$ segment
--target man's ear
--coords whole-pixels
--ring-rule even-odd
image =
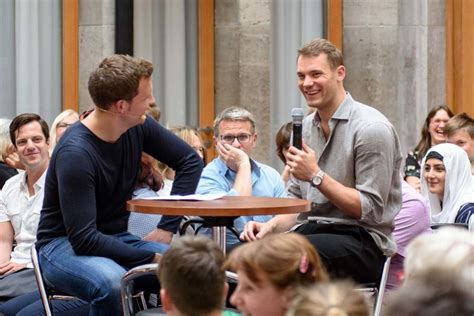
[[[113,103],[111,107],[115,108],[115,110],[114,111],[118,113],[125,113],[128,109],[128,105],[129,105],[126,100],[121,99]]]
[[[255,132],[253,136],[254,140],[253,138],[253,147],[251,148],[255,148],[256,147],[256,143],[258,138],[258,134]]]
[[[162,307],[165,312],[169,312],[172,311],[174,306],[170,298],[165,289],[161,288],[163,289],[160,289],[160,298],[162,303]]]
[[[337,76],[337,80],[341,82],[344,80],[345,76],[345,69],[344,65],[339,65],[341,66],[338,66],[336,70]]]

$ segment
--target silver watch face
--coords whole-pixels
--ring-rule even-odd
[[[321,177],[317,175],[315,176],[311,179],[311,182],[312,186],[316,187],[320,185],[322,181]]]

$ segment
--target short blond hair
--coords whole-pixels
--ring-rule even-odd
[[[298,288],[286,316],[370,316],[369,309],[365,300],[361,293],[354,291],[354,283],[347,281],[340,281],[328,283],[324,282],[307,287],[302,287]]]
[[[462,113],[454,116],[450,118],[446,124],[443,129],[443,133],[449,138],[450,137],[455,133],[460,130],[464,130],[469,134],[472,139],[474,139],[474,119],[470,117],[467,113]]]
[[[413,279],[423,278],[427,275],[440,274],[448,274],[453,277],[457,276],[462,277],[468,269],[472,269],[474,265],[474,239],[472,233],[465,229],[450,227],[443,227],[431,233],[425,233],[416,237],[408,246],[406,250],[406,257],[404,262],[405,278],[405,282],[409,283]]]

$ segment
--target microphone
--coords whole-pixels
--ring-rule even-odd
[[[135,118],[139,118],[142,122],[143,123],[146,119],[146,114],[139,115],[133,114],[124,113],[120,113],[108,110],[99,107],[95,107],[100,111],[103,112],[117,115],[122,116],[127,116]]]
[[[300,150],[302,149],[302,122],[304,117],[304,113],[302,108],[293,108],[291,112],[292,120],[292,129],[293,127],[292,136],[292,145]]]

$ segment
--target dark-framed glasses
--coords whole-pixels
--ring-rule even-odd
[[[239,143],[246,143],[250,141],[252,136],[252,134],[241,134],[237,135],[220,135],[220,140],[225,143],[227,144],[231,144],[237,139]]]

